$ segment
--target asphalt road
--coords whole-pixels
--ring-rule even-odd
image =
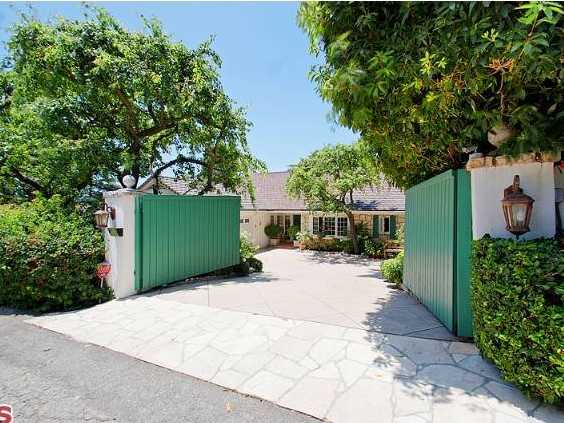
[[[76,342],[62,335],[23,323],[24,316],[9,315],[6,311],[0,310],[0,404],[6,403],[12,405],[14,410],[14,423],[34,422],[167,422],[254,422],[267,423],[320,422],[315,419],[277,406],[266,401],[242,395],[224,388],[93,345]]]

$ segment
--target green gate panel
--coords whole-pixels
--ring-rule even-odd
[[[427,306],[430,310],[449,330],[454,331],[455,327],[453,310],[454,304],[453,270],[454,262],[454,203],[455,177],[453,171],[448,171],[410,189],[406,193],[406,233],[404,281],[404,285]]]
[[[156,287],[238,264],[240,260],[239,251],[239,230],[240,198],[233,196],[195,196],[151,195],[136,197],[136,231],[135,276],[137,291],[143,291]]]
[[[471,307],[471,251],[472,239],[471,182],[470,173],[464,170],[461,170],[456,173],[457,179],[456,202],[456,273],[455,277],[456,295],[457,327],[457,335],[464,337],[473,337],[473,317]]]
[[[459,336],[472,336],[472,317],[470,307],[470,253],[472,236],[471,231],[471,194],[469,173],[464,170],[450,170],[434,177],[406,191],[406,219],[405,242],[404,285],[451,331]]]

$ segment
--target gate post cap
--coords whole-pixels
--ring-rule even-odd
[[[133,176],[128,174],[123,177],[122,180],[123,185],[128,189],[132,189],[136,184],[136,178]]]

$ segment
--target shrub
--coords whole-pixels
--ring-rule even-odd
[[[342,251],[341,243],[338,239],[334,238],[325,238],[321,236],[313,236],[305,240],[305,248],[310,250],[323,251],[334,252],[338,251]]]
[[[382,274],[386,280],[399,286],[403,280],[403,270],[404,254],[402,250],[396,257],[386,260],[382,263],[381,268]]]
[[[282,228],[278,225],[274,224],[270,224],[265,227],[264,231],[267,236],[271,239],[276,239],[281,234],[282,230]]]
[[[309,232],[305,231],[301,232],[298,232],[296,235],[296,239],[301,242],[304,243],[308,240],[312,238],[312,236]]]
[[[240,263],[232,268],[225,270],[227,274],[233,272],[243,275],[247,275],[253,272],[262,272],[262,262],[258,259],[254,257],[255,253],[258,251],[258,247],[253,244],[249,239],[247,233],[242,233],[240,236]]]
[[[296,239],[296,237],[300,230],[300,227],[296,225],[291,225],[287,230],[288,235],[290,240],[292,240],[292,241]]]
[[[368,238],[368,239],[364,240],[364,252],[367,256],[377,258],[383,258],[384,244],[382,241]]]
[[[246,233],[240,233],[240,257],[242,261],[244,261],[254,256],[257,251],[258,251],[258,247],[251,242]]]
[[[69,310],[92,305],[110,299],[112,295],[110,288],[100,288],[95,273],[97,264],[104,259],[104,246],[101,234],[87,221],[75,212],[65,210],[59,196],[48,200],[40,199],[19,206],[11,205],[0,206],[0,306],[6,306],[41,312]]]
[[[353,239],[346,239],[341,241],[340,240],[339,245],[342,252],[349,254],[354,254],[354,246],[352,240]]]
[[[514,383],[529,395],[539,397],[549,403],[560,402],[564,399],[564,256],[556,241],[544,239],[520,242],[486,237],[473,243],[472,268],[472,305],[474,316],[475,341],[482,354],[497,366],[505,379]]]
[[[253,272],[262,272],[263,268],[263,266],[262,261],[261,261],[255,257],[252,257],[248,259],[247,262],[249,264],[250,268]]]

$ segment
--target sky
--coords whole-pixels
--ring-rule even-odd
[[[221,71],[222,80],[226,93],[247,110],[247,117],[253,124],[248,137],[251,150],[256,157],[265,161],[270,171],[284,170],[315,150],[327,144],[350,143],[357,137],[350,131],[337,125],[329,119],[330,105],[322,101],[316,92],[314,83],[307,78],[310,68],[318,59],[309,54],[307,37],[296,24],[297,2],[263,3],[244,2],[188,3],[127,2],[99,3],[89,3],[104,7],[129,30],[139,30],[143,27],[139,16],[155,17],[161,21],[166,31],[173,39],[193,48],[211,36],[215,37],[214,48],[222,58],[223,63]],[[30,3],[36,16],[45,19],[62,16],[69,18],[80,18],[83,14],[82,2],[57,3],[40,3]],[[27,10],[27,3],[2,3],[0,7],[0,40],[3,44],[9,38],[9,26],[18,19],[18,10]],[[2,45],[2,56],[6,52]]]

